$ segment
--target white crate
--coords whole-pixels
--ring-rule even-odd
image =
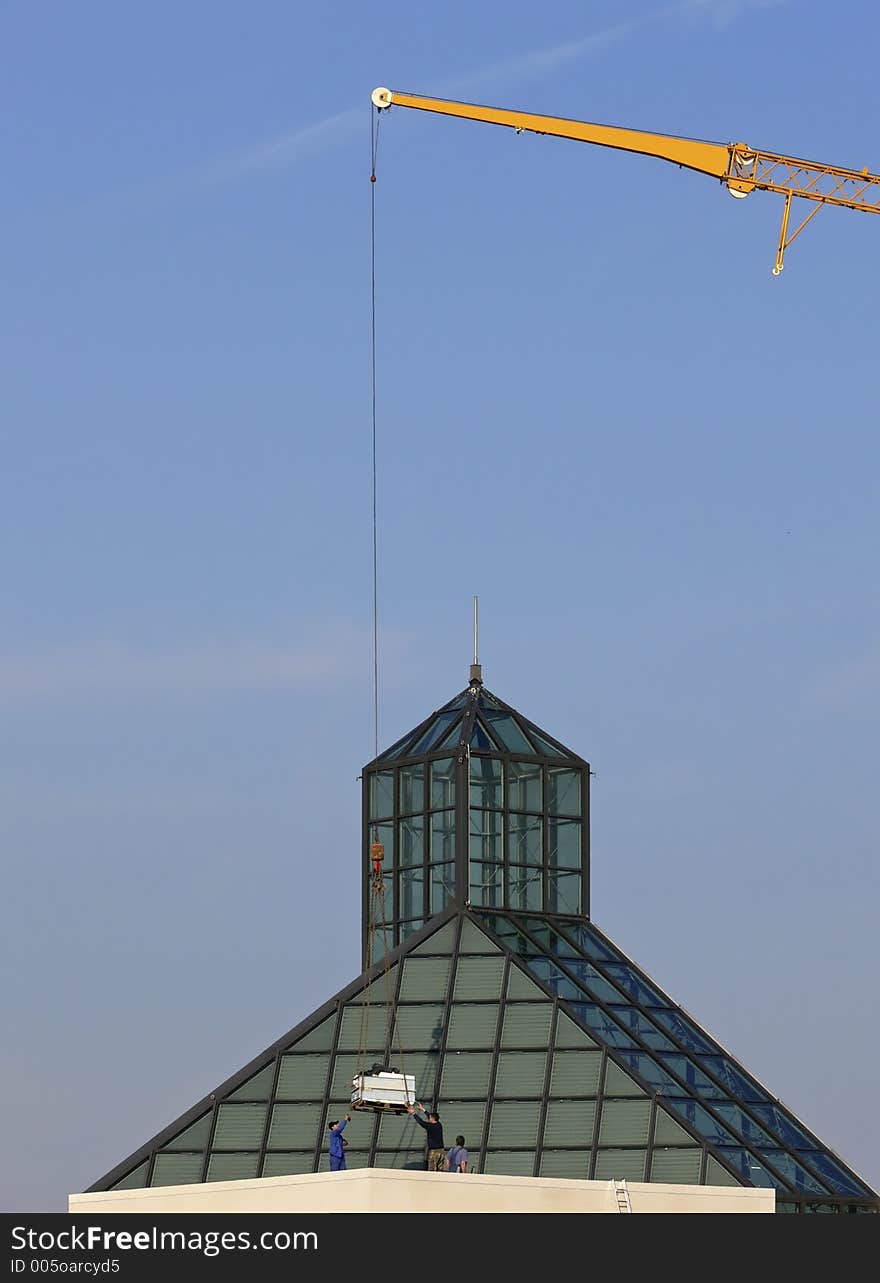
[[[352,1081],[351,1105],[355,1109],[380,1110],[401,1113],[406,1111],[406,1106],[415,1104],[415,1076],[388,1071],[356,1074]]]

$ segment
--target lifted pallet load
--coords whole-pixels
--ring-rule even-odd
[[[415,1076],[399,1073],[395,1070],[381,1070],[379,1071],[365,1071],[355,1075],[352,1081],[351,1106],[353,1110],[360,1110],[378,1112],[404,1113],[415,1101]]]

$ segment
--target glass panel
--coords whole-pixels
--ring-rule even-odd
[[[525,927],[543,947],[545,951],[563,958],[583,959],[581,953],[562,935],[551,926],[545,918],[538,918],[528,917],[522,920]],[[597,977],[599,972],[593,972]]]
[[[379,1135],[377,1147],[383,1150],[414,1151],[420,1147],[424,1148],[425,1138],[425,1131],[417,1125],[413,1116],[407,1114],[397,1115],[386,1113],[381,1115]],[[422,1100],[423,1096],[419,1093],[417,1099]]]
[[[470,806],[481,808],[503,808],[503,790],[502,763],[497,759],[473,756],[470,760]]]
[[[416,1099],[425,1102],[434,1101],[437,1076],[440,1068],[440,1055],[437,1049],[424,1052],[407,1051],[404,1059],[395,1048],[395,1053],[392,1057],[392,1062],[403,1072],[414,1077]],[[439,1049],[439,1040],[436,1024],[430,1029],[430,1042]],[[425,1134],[421,1133],[423,1143]]]
[[[510,905],[513,909],[528,910],[534,910],[542,908],[543,880],[541,869],[537,870],[511,867],[509,873],[510,892],[509,899]]]
[[[393,771],[384,771],[372,773],[369,777],[369,818],[373,820],[393,816]]]
[[[543,825],[540,815],[511,815],[508,819],[508,838],[507,857],[511,864],[540,864],[543,856],[542,845],[543,837],[542,833]]]
[[[321,1116],[321,1105],[276,1105],[272,1112],[272,1123],[269,1127],[269,1149],[274,1150],[302,1150],[307,1146],[313,1146]],[[330,1117],[337,1117],[345,1111],[340,1109],[338,1115],[336,1111]],[[351,1096],[350,1086],[347,1096]]]
[[[554,963],[545,957],[539,956],[526,962],[531,972],[546,984],[561,998],[575,1002],[583,1000],[585,996],[580,987]]]
[[[543,1140],[544,1146],[571,1146],[575,1145],[587,1148],[592,1144],[596,1106],[595,1101],[581,1101],[551,1100],[548,1104]]]
[[[441,928],[430,935],[427,940],[417,947],[413,952],[421,954],[448,954],[454,948],[456,923],[454,920],[447,923]],[[491,947],[487,939],[487,947]]]
[[[204,1150],[208,1143],[213,1113],[209,1111],[200,1119],[188,1127],[170,1142],[163,1146],[163,1150]]]
[[[270,1154],[265,1156],[262,1174],[265,1177],[312,1173],[314,1163],[314,1154],[312,1149],[305,1152]]]
[[[633,1100],[611,1101],[605,1099],[602,1105],[600,1123],[599,1144],[604,1145],[614,1145],[643,1144],[647,1142],[651,1105],[649,1100]]]
[[[465,999],[484,999],[498,1001],[500,997],[504,962],[503,956],[482,958],[476,957],[467,957],[459,959],[455,982],[455,1001]]]
[[[461,735],[464,725],[463,720],[456,723],[437,747],[441,749],[453,748],[459,745]]]
[[[426,1165],[424,1148],[417,1150],[381,1151],[376,1153],[374,1162],[376,1167],[421,1171],[426,1171]]]
[[[551,1091],[554,1097],[581,1096],[593,1096],[597,1093],[602,1053],[598,1050],[559,1051],[554,1052],[551,1082]]]
[[[261,1146],[267,1111],[266,1104],[224,1104],[220,1105],[212,1146],[213,1149],[257,1149]]]
[[[622,996],[604,978],[590,962],[565,959],[565,968],[582,987],[588,991],[587,996],[612,1004],[620,1002]]]
[[[411,739],[413,734],[411,729],[407,734],[397,741],[390,747],[378,756],[378,762],[390,761],[405,755],[404,750]]]
[[[562,872],[551,870],[548,877],[548,886],[549,908],[551,912],[579,915],[581,911],[581,877],[580,873]]]
[[[469,812],[469,855],[471,860],[501,861],[503,857],[503,812],[485,811],[471,808]]]
[[[669,1102],[670,1109],[683,1118],[701,1135],[714,1144],[721,1145],[736,1145],[737,1141],[730,1131],[708,1113],[703,1106],[687,1099],[676,1099]]]
[[[388,1007],[383,1003],[366,1005],[352,1005],[344,1010],[340,1030],[338,1046],[340,1050],[354,1051],[363,1048],[379,1054],[383,1053],[386,1045],[388,1020]],[[393,987],[391,992],[393,998]]]
[[[202,1182],[203,1155],[170,1154],[158,1153],[155,1158],[151,1186],[153,1187]]]
[[[473,1048],[493,1048],[495,1041],[499,1009],[496,1003],[467,1003],[455,1002],[451,1009],[447,1045],[450,1049]]]
[[[259,1101],[268,1100],[271,1094],[274,1078],[275,1065],[274,1060],[226,1098],[230,1101]]]
[[[609,963],[604,965],[605,972],[639,1003],[646,1006],[669,1006],[668,1002],[661,996],[659,992],[644,980],[626,963]]]
[[[590,1150],[550,1150],[544,1149],[541,1159],[540,1176],[547,1178],[588,1179],[591,1156]]]
[[[681,1045],[688,1050],[700,1052],[712,1051],[712,1046],[687,1017],[680,1013],[667,1009],[658,1009],[651,1012],[654,1019],[665,1027]]]
[[[408,755],[413,756],[429,752],[446,734],[451,725],[459,716],[458,710],[453,709],[438,714],[434,721],[411,748]]]
[[[577,1002],[572,1002],[568,1005],[574,1013],[588,1028],[596,1033],[600,1041],[614,1048],[635,1048],[635,1043],[632,1037],[621,1029],[603,1010],[593,1004]]]
[[[869,1189],[860,1182],[842,1164],[827,1153],[812,1151],[803,1156],[819,1174],[830,1189],[839,1194],[860,1197],[873,1197]]]
[[[741,1183],[731,1174],[715,1159],[710,1155],[707,1159],[707,1164],[705,1182],[708,1185],[737,1186]]]
[[[399,1007],[397,1013],[397,1030],[392,1042],[392,1060],[396,1052],[396,1048],[400,1045],[406,1048],[423,1051],[428,1048],[438,1050],[441,1044],[445,1011],[445,1007],[438,1004],[420,1004]]]
[[[466,918],[463,924],[460,945],[460,953],[499,953],[498,948],[471,918]]]
[[[342,1054],[335,1057],[333,1067],[329,1093],[331,1099],[338,1102],[346,1102],[350,1101],[352,1089],[352,1080],[355,1074],[364,1070],[363,1057],[356,1054]],[[338,1106],[344,1113],[344,1107]]]
[[[318,1099],[323,1096],[329,1065],[328,1055],[316,1054],[290,1054],[282,1057],[277,1090],[277,1096],[282,1099],[300,1100]]]
[[[674,1145],[694,1145],[694,1139],[678,1122],[674,1121],[666,1111],[658,1106],[655,1118],[654,1143],[659,1146]]]
[[[547,1064],[547,1052],[517,1051],[503,1051],[499,1053],[494,1092],[495,1097],[514,1097],[519,1098],[543,1095]]]
[[[510,810],[539,812],[543,809],[542,782],[543,771],[541,765],[513,761],[508,764],[508,805]]]
[[[424,868],[419,866],[415,868],[405,870],[397,875],[398,881],[398,910],[397,917],[403,919],[422,917],[425,911],[424,900]]]
[[[549,1001],[535,1003],[518,1003],[508,1002],[505,1009],[501,1042],[501,1047],[547,1047],[549,1042],[552,1006]]]
[[[646,1053],[640,1052],[625,1052],[621,1058],[648,1083],[651,1088],[667,1095],[684,1095],[685,1089],[677,1083],[668,1072]]]
[[[425,922],[424,917],[402,922],[399,927],[399,934],[401,942],[421,929]]]
[[[699,1184],[702,1155],[702,1150],[698,1148],[680,1149],[653,1149],[651,1164],[651,1181],[655,1183],[684,1184]]]
[[[582,860],[581,843],[581,821],[577,820],[551,818],[548,823],[548,842],[549,846],[548,857],[551,866],[569,869],[580,869]]]
[[[484,864],[475,862],[470,864],[469,898],[472,904],[485,907],[501,907],[503,903],[503,866],[499,864]]]
[[[444,1097],[477,1097],[483,1102],[488,1094],[489,1078],[492,1056],[490,1052],[459,1052],[446,1055],[444,1059],[441,1090]]]
[[[425,768],[423,764],[399,768],[399,810],[401,814],[408,814],[424,810],[425,788]]]
[[[597,1152],[594,1180],[624,1179],[636,1182],[643,1182],[646,1163],[646,1150],[637,1150],[611,1149]]]
[[[113,1190],[136,1189],[140,1189],[145,1187],[149,1163],[149,1160],[146,1160],[111,1187]]]
[[[485,727],[477,717],[473,726],[470,744],[471,748],[479,750],[497,751],[497,746],[489,735]]]
[[[581,775],[578,771],[553,768],[548,769],[548,785],[547,810],[549,814],[563,816],[580,816],[582,811],[581,796]]]
[[[601,963],[607,961],[622,961],[620,954],[608,942],[603,941],[590,927],[567,923],[559,923],[559,929],[566,935],[590,958]]]
[[[422,816],[418,815],[399,821],[399,835],[398,858],[401,865],[410,866],[422,864],[424,855],[424,820]]]
[[[432,808],[438,808],[455,807],[455,772],[456,766],[454,758],[438,759],[430,763],[431,783],[431,794],[430,803]]]
[[[755,1105],[752,1110],[760,1120],[786,1145],[794,1149],[813,1149],[817,1143],[810,1137],[805,1130],[788,1117],[781,1108],[775,1105]]]
[[[507,994],[508,1000],[519,999],[525,1000],[529,999],[548,1002],[545,993],[515,965],[510,965],[508,972]]]
[[[314,1029],[296,1039],[291,1045],[291,1049],[297,1051],[307,1051],[329,1050],[332,1046],[335,1029],[335,1015],[323,1021]]]
[[[486,1174],[499,1174],[519,1176],[532,1176],[534,1171],[535,1155],[533,1151],[496,1151],[487,1153],[484,1170]]]
[[[512,752],[531,753],[535,751],[511,715],[503,711],[484,708],[482,712],[482,716],[504,748]]]
[[[748,1145],[765,1150],[769,1148],[775,1148],[779,1142],[771,1138],[764,1128],[754,1120],[737,1104],[725,1101],[713,1100],[713,1107],[715,1111],[731,1128],[737,1132]]]
[[[766,1188],[779,1187],[779,1182],[755,1156],[742,1148],[725,1146],[721,1150],[723,1157],[743,1178],[743,1182],[749,1185]],[[710,1183],[710,1175],[707,1171],[707,1183],[717,1184],[721,1182],[713,1175]],[[716,1164],[715,1173],[720,1173],[720,1168]],[[710,1156],[708,1165],[712,1168],[712,1160]],[[731,1184],[736,1183],[731,1180]]]
[[[400,1000],[405,1002],[427,1000],[444,1001],[447,994],[451,962],[450,958],[425,958],[414,956],[405,959],[402,983],[400,993]]]
[[[621,1024],[630,1029],[649,1047],[653,1050],[674,1050],[674,1046],[669,1039],[654,1026],[648,1018],[636,1008],[631,1006],[624,1007],[615,1004],[612,1008],[614,1014]],[[683,1057],[679,1058],[684,1061]]]
[[[258,1176],[259,1153],[243,1153],[231,1154],[212,1154],[209,1163],[207,1175],[207,1182],[253,1179]]]
[[[761,1157],[771,1164],[790,1186],[799,1192],[824,1194],[828,1192],[818,1179],[810,1173],[795,1159],[784,1151],[780,1150],[766,1150],[762,1148]]]
[[[609,1058],[606,1065],[605,1078],[603,1086],[603,1092],[605,1096],[618,1097],[616,1096],[645,1098],[646,1094],[639,1084],[624,1070]]]
[[[578,1048],[588,1046],[592,1047],[596,1046],[595,1042],[566,1015],[560,1010],[557,1014],[557,1021],[555,1039],[555,1045],[559,1048]]]
[[[394,930],[390,925],[385,928],[375,927],[370,928],[368,943],[368,966],[381,961],[393,948],[395,943],[394,938]]]
[[[455,860],[455,815],[454,810],[433,811],[430,816],[431,828],[431,842],[429,859],[433,862],[441,862]]]
[[[556,745],[538,731],[531,723],[527,723],[528,735],[539,753],[552,757],[559,757],[568,758],[573,755],[560,745]]]
[[[455,866],[452,862],[442,864],[433,864],[429,865],[430,883],[430,911],[432,915],[441,911],[454,896],[455,892]]]
[[[492,1106],[489,1141],[489,1146],[536,1146],[537,1136],[541,1106],[539,1101],[519,1102],[503,1102],[495,1101]]]
[[[735,1095],[745,1102],[769,1102],[769,1097],[763,1090],[749,1080],[729,1058],[721,1055],[708,1055],[700,1058],[700,1062],[726,1087]]]

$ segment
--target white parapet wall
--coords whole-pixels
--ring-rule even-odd
[[[625,1183],[626,1198],[614,1182],[472,1174],[464,1175],[367,1168],[338,1172],[79,1194],[69,1196],[69,1212],[91,1215],[113,1213],[332,1213],[336,1212],[619,1213],[623,1210],[642,1213],[774,1213],[775,1191],[755,1188],[644,1183]]]

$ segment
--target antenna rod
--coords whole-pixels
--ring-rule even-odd
[[[473,601],[474,659],[470,669],[470,683],[482,683],[482,671],[478,656],[478,598],[475,594]]]

